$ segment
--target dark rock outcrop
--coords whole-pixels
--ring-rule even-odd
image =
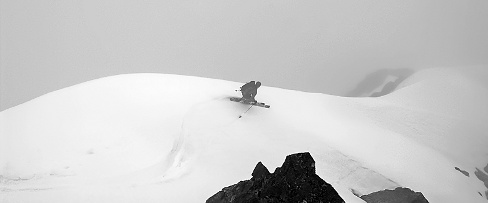
[[[254,169],[252,173],[252,178],[257,179],[258,179],[268,176],[270,173],[266,167],[260,162],[258,162],[258,163]]]
[[[276,169],[274,173],[270,174],[266,167],[259,162],[253,172],[253,176],[250,180],[242,181],[234,185],[224,188],[206,201],[208,203],[249,202],[264,203],[292,202],[309,203],[313,202],[334,203],[340,203],[344,202],[332,186],[320,178],[315,172],[315,162],[309,153],[300,153],[287,156],[284,164]]]
[[[474,172],[477,178],[483,182],[488,189],[488,175],[484,173],[484,172],[477,168],[476,167],[476,171]]]
[[[464,175],[468,177],[471,176],[468,174],[470,173],[457,167],[455,167],[455,171],[456,170],[460,172]]]
[[[376,192],[366,195],[359,197],[368,203],[428,203],[427,199],[423,196],[423,194],[419,192],[415,192],[407,188],[403,188],[399,187],[394,190],[385,190]]]
[[[488,189],[488,179],[488,175],[486,174],[481,170],[477,168],[476,167],[476,171],[474,173],[479,180],[483,182],[486,188]],[[487,200],[488,198],[488,190],[486,191],[485,192],[485,196]]]

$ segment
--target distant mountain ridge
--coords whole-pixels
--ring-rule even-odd
[[[414,69],[403,68],[399,69],[381,69],[371,73],[366,76],[363,80],[359,82],[353,90],[346,94],[346,96],[351,97],[377,97],[385,95],[390,93],[394,91],[398,85],[411,75],[415,73]]]

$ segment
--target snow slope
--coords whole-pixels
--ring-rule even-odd
[[[202,202],[224,187],[249,178],[255,164],[260,161],[272,171],[282,164],[286,155],[297,152],[310,151],[315,160],[318,175],[333,185],[347,202],[364,202],[351,193],[367,194],[379,190],[404,186],[423,193],[430,202],[487,202],[480,194],[487,189],[472,175],[468,178],[453,168],[458,167],[471,173],[477,168],[482,168],[488,161],[488,144],[487,127],[483,124],[487,116],[487,97],[484,89],[465,76],[443,70],[430,70],[417,73],[405,81],[398,90],[386,96],[375,98],[347,98],[321,94],[307,93],[263,86],[259,89],[258,100],[271,104],[271,109],[253,107],[240,119],[238,118],[249,106],[228,101],[228,96],[239,96],[234,91],[241,83],[194,77],[157,74],[139,74],[121,75],[95,80],[53,92],[16,107],[0,112],[0,202]]]

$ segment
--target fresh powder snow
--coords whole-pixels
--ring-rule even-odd
[[[260,161],[272,171],[283,163],[287,154],[309,151],[316,162],[317,174],[333,186],[347,202],[364,202],[353,194],[365,195],[379,190],[406,187],[423,194],[432,203],[460,202],[486,202],[484,184],[473,175],[475,168],[483,168],[488,162],[487,90],[468,76],[443,69],[430,69],[416,73],[402,83],[393,93],[378,98],[350,98],[262,86],[256,99],[272,106],[268,109],[253,106],[242,118],[238,117],[248,109],[248,105],[229,101],[229,97],[240,95],[234,91],[243,83],[187,76],[159,74],[137,74],[119,75],[91,81],[49,93],[26,103],[0,112],[0,202],[203,202],[222,188],[250,178],[254,166]],[[473,174],[469,178],[455,169],[456,166]]]

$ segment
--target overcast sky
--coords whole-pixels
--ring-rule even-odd
[[[285,0],[186,0],[170,1],[156,0],[134,1],[110,0],[0,0],[0,110],[12,107],[46,93],[97,78],[124,73],[167,73],[200,76],[242,82],[259,79],[264,85],[304,91],[343,95],[352,89],[367,74],[379,68],[420,68],[446,66],[462,67],[473,66],[488,67],[488,1],[484,0],[315,0],[307,1]]]

